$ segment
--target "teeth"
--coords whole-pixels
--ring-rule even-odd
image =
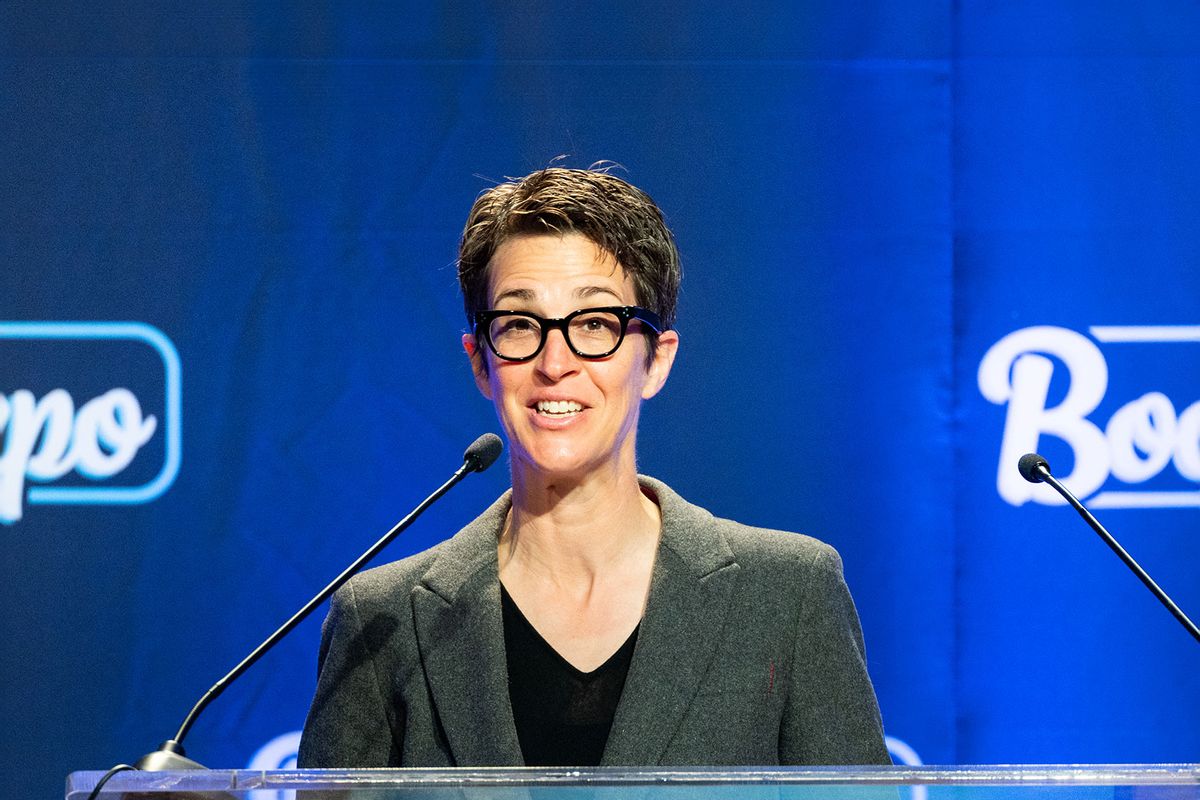
[[[567,414],[582,411],[582,406],[579,402],[564,400],[558,400],[554,401],[539,401],[536,406],[539,413],[552,414]]]

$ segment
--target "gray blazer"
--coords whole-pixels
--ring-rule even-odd
[[[684,500],[659,480],[639,479],[661,506],[662,534],[646,609],[601,765],[659,766],[889,763],[874,691],[867,674],[859,622],[834,549],[804,535],[753,528],[719,518]],[[299,767],[478,766],[523,764],[509,697],[497,561],[497,539],[512,499],[507,493],[458,534],[427,551],[358,575],[335,593],[323,628],[318,683],[299,749]]]

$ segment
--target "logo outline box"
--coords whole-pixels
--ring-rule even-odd
[[[132,505],[152,502],[165,493],[176,480],[182,461],[182,367],[178,352],[171,340],[158,328],[142,322],[72,321],[0,321],[0,339],[17,340],[52,340],[125,341],[145,344],[157,352],[164,365],[164,433],[165,441],[163,466],[152,479],[138,486],[93,487],[29,486],[25,500],[31,505]]]

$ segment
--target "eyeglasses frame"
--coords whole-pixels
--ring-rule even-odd
[[[646,324],[657,334],[663,333],[664,327],[659,316],[654,312],[639,306],[603,306],[578,309],[561,318],[545,318],[528,311],[493,309],[478,311],[473,316],[476,340],[482,339],[494,355],[501,360],[518,363],[526,362],[536,358],[545,347],[550,331],[560,330],[568,347],[574,355],[582,359],[597,360],[609,357],[619,350],[625,339],[629,323],[635,319]],[[572,342],[568,330],[570,322],[584,313],[612,313],[620,320],[621,328],[617,341],[612,349],[600,355],[586,355],[578,351]],[[491,338],[489,330],[490,323],[496,318],[510,315],[521,316],[535,320],[540,325],[541,339],[536,349],[528,356],[517,358],[501,355]]]

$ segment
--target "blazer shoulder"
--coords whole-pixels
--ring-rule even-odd
[[[703,507],[689,503],[666,484],[648,476],[639,476],[642,486],[651,493],[662,509],[664,546],[675,552],[702,576],[735,564],[741,569],[762,573],[795,575],[798,571],[817,576],[841,576],[841,560],[833,547],[815,538],[802,534],[753,526],[716,516]]]
[[[353,597],[355,604],[360,606],[378,603],[390,603],[407,598],[433,565],[447,542],[443,542],[426,550],[395,561],[365,570],[355,575],[335,593],[335,597],[341,599]]]
[[[335,607],[348,600],[359,606],[383,603],[395,608],[397,603],[406,603],[417,585],[423,585],[444,597],[451,598],[462,583],[496,560],[496,540],[511,503],[511,492],[505,492],[477,517],[452,536],[422,552],[361,572],[350,580],[334,594]]]
[[[751,526],[731,520],[714,517],[714,523],[734,554],[738,563],[744,567],[753,567],[795,570],[802,569],[833,573],[840,576],[842,569],[841,557],[832,546],[812,536],[789,531]]]
[[[482,514],[452,536],[424,551],[362,572],[355,576],[335,594],[335,599],[351,599],[359,605],[381,602],[390,604],[406,600],[417,587],[421,586],[449,601],[453,601],[461,587],[475,578],[482,569],[495,572],[498,536],[510,503],[509,494],[505,493]]]

